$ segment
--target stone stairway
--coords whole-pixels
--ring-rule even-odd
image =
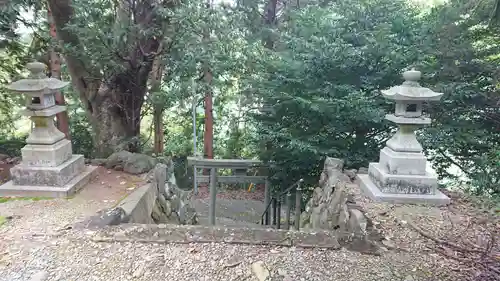
[[[265,209],[264,202],[253,200],[220,199],[218,198],[216,202],[216,224],[222,226],[230,226],[254,228],[264,228],[268,227],[260,224],[262,215]],[[209,209],[209,198],[205,199],[195,199],[191,201],[196,211],[198,216],[199,225],[209,225],[208,215]],[[284,220],[286,210],[284,206],[282,209],[282,220]]]

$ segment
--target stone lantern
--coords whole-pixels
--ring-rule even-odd
[[[85,167],[83,155],[73,155],[71,142],[65,138],[64,134],[57,129],[54,123],[55,114],[66,111],[66,106],[55,105],[55,93],[70,84],[54,78],[49,78],[44,74],[45,64],[37,62],[33,62],[26,65],[30,73],[27,79],[23,79],[6,86],[6,89],[14,93],[23,94],[27,97],[26,102],[26,107],[22,112],[23,116],[28,116],[35,126],[26,140],[27,145],[21,149],[22,159],[21,163],[10,170],[12,180],[0,187],[0,196],[38,196],[57,197],[70,195],[88,182],[96,167]]]
[[[381,90],[382,94],[385,98],[395,101],[395,114],[386,114],[386,119],[397,124],[399,128],[393,137],[386,142],[386,146],[381,150],[379,163],[369,163],[368,175],[358,175],[363,192],[374,200],[395,203],[422,203],[440,205],[449,203],[450,199],[437,189],[438,183],[437,176],[426,169],[427,161],[422,148],[415,136],[415,130],[422,126],[430,124],[432,120],[422,114],[423,102],[439,101],[443,94],[435,92],[428,88],[421,87],[418,82],[422,74],[414,69],[403,73],[405,81],[402,85],[395,86],[387,90]]]

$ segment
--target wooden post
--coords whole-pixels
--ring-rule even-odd
[[[291,198],[291,194],[289,191],[286,195],[286,208],[287,206],[286,214],[285,225],[285,229],[288,230],[290,229],[290,225],[291,209],[291,203],[292,205]]]
[[[273,197],[271,200],[272,202],[273,218],[273,220],[272,224],[275,225],[276,225],[277,221],[277,202],[276,198]]]
[[[266,208],[269,205],[270,201],[270,182],[266,177],[265,184],[265,193],[264,204]],[[270,223],[270,210],[268,209],[265,214],[265,225],[269,225]]]
[[[198,194],[198,190],[197,175],[197,168],[195,164],[193,167],[193,173],[194,189],[194,194],[196,195]]]
[[[211,225],[215,225],[216,220],[216,216],[215,212],[216,208],[216,202],[217,186],[216,177],[217,169],[213,167],[210,171],[210,192],[209,213],[209,224]]]
[[[295,230],[298,231],[300,227],[301,206],[301,187],[302,181],[300,181],[297,186],[296,192],[295,217]]]
[[[277,215],[276,213],[277,224],[276,222],[277,229],[280,229],[281,227],[281,197],[278,197],[277,200],[277,211],[276,209]]]
[[[54,48],[50,47],[49,52],[49,65],[51,77],[61,79],[61,60],[60,56]],[[65,134],[66,139],[71,140],[69,125],[69,119],[67,110],[56,114],[56,123],[57,127],[61,132]],[[55,24],[50,7],[48,7],[47,10],[48,14],[49,30],[50,36],[55,39],[57,39],[57,33]],[[55,96],[56,104],[58,105],[65,106],[65,101],[63,93],[60,91],[56,91]]]

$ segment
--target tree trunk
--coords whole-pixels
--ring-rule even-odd
[[[204,141],[204,158],[213,159],[213,105],[212,94],[211,90],[207,90],[205,94],[204,102],[205,108],[205,120]],[[211,76],[210,79],[211,82]]]
[[[163,121],[164,103],[160,101],[163,99],[153,99],[153,114],[154,136],[154,153],[158,155],[163,154],[164,150],[164,132]],[[151,72],[150,78],[151,84],[151,93],[156,96],[161,90],[161,81],[163,73],[163,65],[160,56],[157,56],[153,63],[153,68]]]
[[[117,150],[127,150],[133,152],[140,152],[140,144],[137,138],[140,134],[140,113],[146,90],[132,94],[126,91],[121,91],[118,89],[111,89],[105,94],[102,99],[92,103],[91,109],[86,112],[92,125],[94,133],[94,141],[96,149],[95,154],[100,157],[105,157]]]
[[[59,54],[57,53],[55,49],[51,47],[49,51],[49,65],[51,77],[61,79],[61,62]],[[69,140],[71,139],[69,125],[69,120],[67,111],[56,114],[56,121],[57,127],[60,131],[64,133],[67,139]],[[46,11],[48,12],[47,16],[49,24],[49,33],[52,38],[56,39],[57,35],[56,28],[51,11],[49,6]],[[65,106],[65,102],[64,95],[58,90],[55,94],[55,100],[57,105]]]
[[[163,154],[164,150],[164,137],[163,116],[163,107],[158,105],[154,105],[153,113],[154,131],[154,154],[159,155]]]
[[[208,159],[213,159],[213,102],[211,86],[212,80],[213,79],[208,62],[205,62],[204,73],[204,80],[207,85],[207,89],[205,93],[204,103],[205,109],[205,119],[204,142],[204,157]],[[209,31],[208,26],[204,33],[204,41],[207,42],[209,41]],[[208,0],[206,5],[207,9],[211,9],[211,2],[212,1]]]
[[[266,6],[265,12],[265,16],[264,20],[265,24],[269,29],[273,29],[276,26],[277,22],[277,7],[278,1],[276,0],[269,0],[269,1]],[[271,50],[274,49],[274,40],[272,32],[268,32],[264,38],[264,47]]]
[[[118,73],[107,73],[102,69],[95,69],[82,58],[83,54],[78,55],[69,52],[65,54],[65,60],[75,88],[79,94],[80,99],[94,130],[94,143],[96,148],[95,155],[101,157],[106,157],[118,148],[136,152],[140,149],[138,137],[140,132],[141,110],[147,89],[148,76],[152,69],[153,59],[160,54],[159,46],[164,34],[153,36],[142,31],[155,27],[162,30],[163,24],[150,11],[158,6],[155,0],[143,0],[134,2],[134,6],[126,13],[120,15],[131,19],[133,14],[134,24],[140,27],[132,30],[130,36],[133,40],[126,42],[127,48],[115,50],[116,62],[128,61],[123,64],[124,70]],[[75,33],[65,28],[69,24],[74,13],[70,0],[48,0],[57,31],[57,37],[65,44],[81,47],[82,43]],[[175,2],[167,2],[165,6],[172,8]]]

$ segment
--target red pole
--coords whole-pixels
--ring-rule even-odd
[[[49,51],[49,56],[51,77],[61,79],[61,62],[59,54],[55,50],[51,48]],[[71,140],[70,132],[69,127],[69,120],[67,110],[56,115],[57,124],[57,128],[62,132],[63,132],[68,140]],[[47,10],[48,14],[49,30],[50,36],[55,39],[57,38],[56,27],[54,22],[50,8],[48,6]],[[65,106],[65,101],[64,96],[61,92],[57,91],[55,94],[55,100],[57,105]]]

